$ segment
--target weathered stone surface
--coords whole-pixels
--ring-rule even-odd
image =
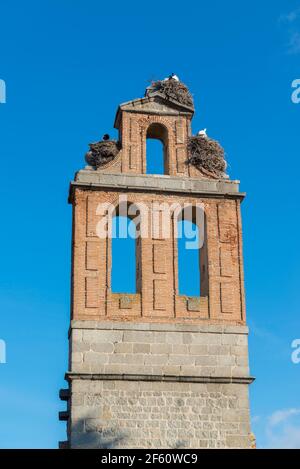
[[[73,430],[71,441],[72,448],[180,448],[226,448],[230,447],[245,448],[250,447],[250,435],[247,387],[243,385],[221,385],[182,383],[151,383],[119,381],[98,381],[94,382],[88,381],[76,380],[72,382],[72,399],[85,395],[85,403],[80,408],[74,407],[71,417]]]
[[[146,324],[142,327],[112,330],[98,323],[98,327],[83,330],[83,334],[78,334],[75,327],[82,326],[75,322],[70,337],[73,350],[82,350],[72,353],[72,372],[96,373],[99,378],[75,379],[71,380],[72,398],[72,421],[76,422],[76,430],[71,433],[71,446],[75,448],[114,448],[145,447],[149,448],[178,447],[214,448],[236,447],[241,448],[250,447],[249,408],[247,384],[229,384],[228,379],[249,377],[247,342],[247,329],[243,326],[236,326],[228,330],[223,326],[182,326],[178,330],[167,324],[158,326]],[[124,376],[147,376],[148,381],[104,380],[106,374]],[[154,377],[165,377],[184,378],[184,382],[155,381]],[[196,377],[222,381],[213,383],[196,383],[192,381]]]
[[[76,176],[76,181],[72,182],[72,186],[93,185],[101,189],[112,187],[121,189],[125,187],[126,189],[130,188],[139,189],[143,191],[148,190],[154,190],[178,192],[185,192],[203,194],[226,194],[230,193],[239,196],[239,184],[237,181],[217,180],[200,180],[181,177],[179,180],[177,177],[167,176],[158,178],[154,176],[147,175],[115,174],[106,174],[86,169],[78,172]]]
[[[147,322],[140,323],[134,322],[109,321],[107,320],[103,321],[77,320],[71,320],[71,327],[73,331],[74,338],[81,340],[83,330],[91,330],[95,329],[119,331],[118,330],[124,331],[127,330],[155,331],[184,332],[199,332],[220,333],[235,334],[235,333],[248,335],[248,327],[244,325],[223,324],[183,324],[167,322],[163,323]]]
[[[134,374],[142,372],[143,375],[164,374],[173,367],[183,377],[187,372],[189,376],[231,376],[245,377],[249,375],[248,365],[247,330],[242,326],[231,329],[229,334],[224,327],[216,328],[212,325],[211,329],[207,326],[203,329],[197,326],[192,329],[190,325],[187,332],[182,326],[180,331],[169,331],[169,324],[158,330],[140,329],[113,330],[104,328],[99,324],[99,329],[84,329],[82,337],[74,327],[71,332],[72,354],[72,372],[88,371],[99,372],[106,366],[105,373],[119,372],[123,374]]]

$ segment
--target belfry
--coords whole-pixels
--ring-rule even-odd
[[[193,137],[190,124],[194,113],[194,101],[187,87],[175,76],[151,84],[146,90],[145,97],[122,103],[117,110],[114,126],[118,131],[118,140],[111,140],[107,134],[102,141],[92,144],[86,156],[88,166],[78,171],[70,185],[69,201],[73,209],[72,246],[71,317],[69,337],[69,369],[66,375],[69,389],[60,391],[61,398],[67,401],[67,411],[60,414],[61,419],[67,420],[68,441],[60,444],[72,448],[250,448],[251,444],[248,386],[252,381],[248,365],[248,332],[245,315],[242,237],[240,205],[245,195],[239,191],[239,182],[227,176],[223,149],[218,143],[207,136],[205,130]],[[122,212],[135,223],[136,231],[135,248],[136,284],[135,293],[119,293],[112,290],[112,219]],[[199,228],[198,254],[200,278],[200,296],[180,295],[178,276],[178,220],[189,220]],[[163,145],[164,174],[150,174],[147,170],[147,139],[158,139]],[[122,266],[126,277],[126,265]]]

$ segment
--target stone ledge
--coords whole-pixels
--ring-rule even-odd
[[[90,169],[84,169],[77,172],[75,176],[75,180],[70,183],[69,201],[71,201],[74,187],[79,187],[91,189],[98,189],[129,190],[145,192],[149,191],[152,192],[164,192],[197,195],[204,197],[229,197],[243,199],[246,194],[239,192],[239,181],[223,180],[205,180],[193,178],[180,177],[164,175],[157,175],[157,176],[138,174],[110,174]]]
[[[70,330],[79,329],[102,330],[121,330],[144,331],[180,332],[189,332],[198,333],[196,332],[227,334],[239,334],[248,335],[248,327],[243,325],[221,324],[205,324],[201,325],[197,324],[191,325],[192,324],[172,323],[144,323],[113,321],[107,321],[109,320],[102,321],[80,320],[72,320],[71,323]]]
[[[201,383],[209,383],[232,384],[250,384],[256,379],[250,376],[240,377],[222,377],[200,376],[186,376],[164,375],[117,374],[82,373],[68,372],[65,375],[65,379],[69,382],[73,380],[97,380],[104,381],[108,380],[141,381],[178,382]]]

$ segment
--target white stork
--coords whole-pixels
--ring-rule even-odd
[[[201,130],[196,134],[201,137],[207,138],[207,130],[206,128],[202,130]]]

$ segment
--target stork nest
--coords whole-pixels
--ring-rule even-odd
[[[193,98],[186,85],[183,84],[183,83],[172,78],[165,80],[152,82],[151,86],[145,91],[147,96],[154,92],[158,91],[167,100],[171,99],[176,101],[184,105],[194,108]]]
[[[90,150],[86,153],[85,158],[87,163],[91,166],[97,169],[98,168],[113,160],[117,155],[120,149],[120,144],[115,140],[110,140],[106,141],[102,141],[95,143],[89,144]]]
[[[218,142],[214,140],[207,137],[201,136],[194,136],[189,138],[188,145],[188,153],[189,157],[187,162],[192,164],[198,169],[203,172],[218,178],[226,176],[225,172],[227,167],[227,164],[224,157],[224,150]]]

